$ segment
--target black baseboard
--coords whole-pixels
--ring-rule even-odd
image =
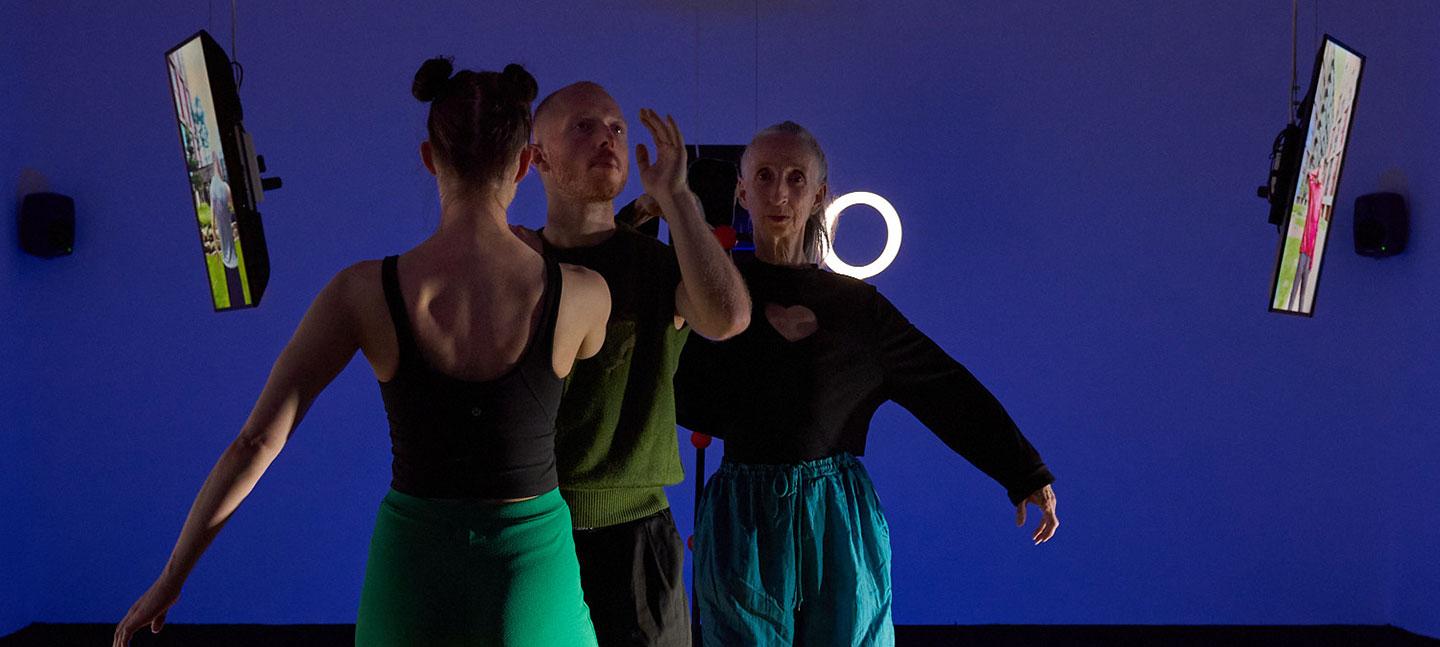
[[[896,626],[896,647],[934,647],[958,645],[969,647],[1054,646],[1080,646],[1285,647],[1347,646],[1366,647],[1440,646],[1440,640],[1423,637],[1392,626],[1333,625],[1329,626],[1246,626],[1224,625],[1179,626],[1118,625],[981,625],[977,626]],[[187,646],[220,647],[262,645],[269,647],[341,647],[353,645],[354,625],[179,625],[167,626],[158,636],[143,632],[131,643],[136,647],[172,647]],[[113,625],[36,623],[0,640],[0,647],[41,647],[96,646],[110,643]]]
[[[1066,646],[1183,647],[1305,647],[1329,646],[1402,647],[1440,645],[1440,640],[1423,637],[1392,626],[1364,625],[1265,625],[1253,626],[1231,625],[979,625],[975,626],[896,626],[896,647],[936,647],[958,645],[970,647]]]

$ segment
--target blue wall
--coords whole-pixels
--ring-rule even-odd
[[[0,42],[8,44],[0,49],[0,224],[6,238],[0,245],[0,308],[0,429],[6,440],[6,450],[0,453],[0,494],[7,503],[0,507],[0,636],[27,624],[33,616],[31,585],[36,562],[30,554],[30,527],[34,513],[34,449],[36,442],[28,420],[29,393],[22,381],[28,361],[21,356],[25,345],[19,338],[29,334],[25,296],[20,293],[20,251],[16,236],[17,185],[25,159],[28,140],[22,132],[20,119],[28,86],[21,72],[18,20],[0,20]]]
[[[1420,58],[1400,74],[1422,81],[1415,93],[1416,103],[1424,107],[1388,131],[1391,140],[1407,142],[1403,148],[1396,146],[1397,155],[1404,155],[1401,167],[1415,170],[1409,181],[1412,215],[1412,255],[1392,270],[1393,278],[1415,285],[1381,335],[1398,334],[1403,343],[1411,344],[1404,370],[1380,386],[1395,390],[1396,425],[1391,429],[1393,462],[1387,469],[1394,469],[1382,494],[1393,531],[1390,544],[1391,562],[1393,623],[1426,635],[1440,637],[1440,605],[1435,596],[1440,580],[1440,560],[1435,556],[1440,540],[1440,499],[1430,494],[1437,481],[1436,457],[1440,455],[1440,435],[1434,413],[1440,410],[1440,362],[1440,341],[1432,332],[1440,329],[1440,308],[1433,298],[1433,287],[1440,283],[1440,264],[1433,257],[1440,248],[1440,228],[1436,228],[1436,215],[1440,208],[1440,166],[1434,151],[1440,150],[1440,129],[1435,128],[1435,106],[1440,105],[1440,65]],[[1440,40],[1440,20],[1429,20],[1428,43]]]
[[[75,256],[56,262],[18,259],[0,286],[45,298],[22,300],[28,396],[47,416],[19,426],[20,445],[34,448],[33,492],[44,494],[28,536],[46,573],[28,620],[115,621],[158,572],[199,483],[248,412],[273,360],[311,298],[339,267],[403,249],[425,237],[438,219],[433,183],[416,158],[424,108],[407,95],[411,76],[424,57],[451,52],[466,67],[525,62],[548,89],[584,77],[605,83],[631,116],[642,105],[675,113],[691,142],[744,143],[757,126],[788,118],[808,125],[827,147],[835,189],[880,191],[900,209],[907,230],[900,260],[872,282],[995,390],[1056,470],[1063,525],[1056,542],[1030,547],[998,488],[950,453],[900,408],[885,407],[875,421],[868,461],[891,519],[898,623],[1396,623],[1437,635],[1434,478],[1435,340],[1440,305],[1421,296],[1440,268],[1425,217],[1440,205],[1433,156],[1440,89],[1433,60],[1440,8],[1418,0],[1375,11],[1362,2],[1322,2],[1319,25],[1370,56],[1315,319],[1267,315],[1264,307],[1277,239],[1253,190],[1262,180],[1288,80],[1289,8],[1238,1],[1145,8],[1038,1],[1000,8],[984,3],[790,3],[778,9],[735,3],[697,10],[650,2],[405,9],[242,6],[238,35],[247,125],[285,188],[263,203],[274,279],[260,309],[215,316],[207,303],[161,53],[210,19],[204,6],[52,8],[31,2],[32,31],[67,46],[21,42],[22,73],[37,85],[20,118],[37,133],[26,160],[77,201],[82,222]],[[352,622],[374,510],[388,482],[388,446],[374,376],[356,361],[318,402],[284,454],[201,563],[172,622]],[[1407,178],[1417,221],[1413,251],[1379,262],[1349,253],[1350,203],[1394,168]],[[840,253],[858,258],[878,252],[881,227],[854,216],[840,233]],[[526,182],[512,219],[534,226],[544,217],[539,182]],[[690,481],[672,492],[682,534],[690,528]],[[212,31],[228,47],[228,12],[216,12]],[[6,495],[27,496],[23,482],[0,481]]]

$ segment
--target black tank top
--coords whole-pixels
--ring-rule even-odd
[[[425,361],[414,338],[399,284],[396,256],[389,256],[382,262],[382,284],[399,347],[399,368],[389,381],[379,383],[390,426],[392,445],[392,489],[412,496],[453,499],[471,498],[504,499],[537,496],[557,487],[554,445],[555,418],[564,381],[555,375],[552,365],[554,331],[561,290],[561,272],[555,260],[545,260],[546,279],[541,318],[514,368],[497,378],[481,382],[456,379],[438,372]]]

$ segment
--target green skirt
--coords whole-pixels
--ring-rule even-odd
[[[392,490],[382,500],[371,542],[356,628],[356,645],[460,645],[591,646],[597,643],[581,587],[568,507],[556,489],[528,501],[506,504],[418,498]]]

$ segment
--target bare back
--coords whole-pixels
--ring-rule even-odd
[[[399,287],[420,354],[433,370],[462,381],[489,381],[502,376],[515,367],[533,339],[538,338],[544,298],[545,264],[540,255],[518,241],[457,252],[432,239],[398,257]],[[576,266],[561,265],[561,297],[556,317],[551,364],[557,376],[567,376],[575,360],[595,354],[602,342],[609,306],[608,290],[597,274]],[[361,345],[378,381],[388,382],[398,370],[400,353],[394,325],[385,305],[378,261],[365,261],[347,269],[355,283],[350,302]]]

